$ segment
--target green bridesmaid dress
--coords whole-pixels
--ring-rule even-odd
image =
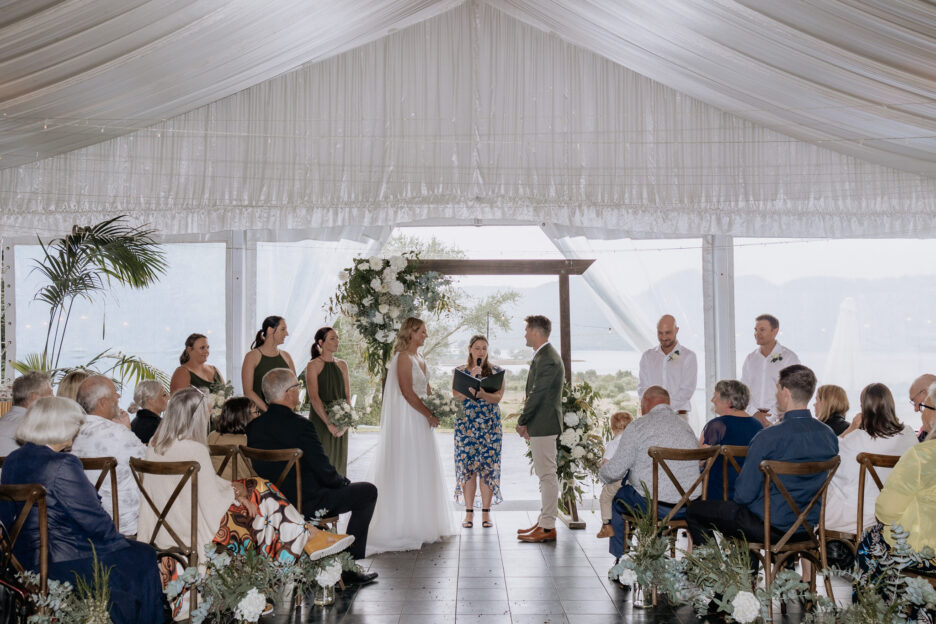
[[[260,353],[260,360],[257,364],[254,370],[253,383],[253,390],[258,396],[264,399],[264,402],[269,403],[262,391],[262,379],[265,374],[270,371],[279,368],[290,368],[284,357],[279,352],[276,356],[270,357]]]
[[[312,411],[310,418],[318,434],[324,450],[332,466],[344,477],[347,472],[348,448],[349,433],[345,432],[341,437],[335,437],[329,431],[327,426],[317,414]],[[323,370],[317,376],[319,396],[324,406],[337,400],[346,400],[346,393],[344,377],[341,370],[336,362],[323,361]]]

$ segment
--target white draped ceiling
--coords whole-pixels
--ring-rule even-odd
[[[812,4],[718,0],[498,0],[459,2],[353,0],[341,3],[283,0],[272,5],[251,0],[142,1],[39,0],[0,7],[0,226],[6,234],[60,231],[75,222],[125,213],[170,233],[453,222],[529,222],[649,235],[932,236],[936,233],[936,142],[936,74],[931,70],[936,44],[936,6],[887,0]]]

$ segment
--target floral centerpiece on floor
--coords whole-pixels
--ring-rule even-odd
[[[360,416],[356,411],[345,399],[333,401],[328,403],[325,407],[326,414],[330,423],[339,429],[347,430],[356,428],[360,421]]]
[[[76,587],[70,583],[50,579],[46,582],[48,590],[46,595],[39,594],[40,578],[37,573],[27,571],[16,575],[23,587],[30,591],[28,598],[37,612],[27,618],[28,624],[111,624],[109,609],[111,600],[109,582],[111,567],[105,568],[99,561],[92,544],[93,561],[92,568],[93,576],[90,584],[82,577],[76,577]]]
[[[568,501],[581,503],[584,492],[581,482],[588,480],[597,483],[600,461],[604,453],[604,443],[600,431],[599,419],[595,408],[601,396],[586,381],[575,385],[565,384],[562,391],[563,429],[557,440],[557,472],[560,483],[560,508],[568,514]],[[532,453],[529,449],[526,455],[531,464],[532,472]]]
[[[364,340],[363,357],[371,374],[377,378],[383,378],[397,332],[406,317],[419,317],[423,312],[437,314],[450,310],[454,304],[451,279],[436,272],[421,272],[417,271],[419,256],[414,251],[387,258],[374,257],[354,259],[352,266],[339,273],[340,285],[327,304],[329,314],[341,314],[350,319]]]

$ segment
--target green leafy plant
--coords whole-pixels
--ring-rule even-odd
[[[655,587],[665,593],[676,594],[676,588],[669,570],[668,557],[669,539],[664,536],[658,522],[652,515],[651,495],[647,487],[643,484],[643,495],[648,502],[647,511],[627,506],[632,528],[630,543],[625,545],[628,550],[624,555],[609,571],[609,577],[626,585],[638,583],[646,587]]]
[[[28,597],[37,611],[26,620],[30,624],[110,624],[112,621],[109,614],[110,598],[109,578],[113,566],[104,567],[97,558],[96,550],[92,543],[92,578],[90,582],[75,573],[76,584],[49,579],[47,595],[39,594],[39,574],[32,572],[19,573],[18,577],[25,587],[33,589]]]

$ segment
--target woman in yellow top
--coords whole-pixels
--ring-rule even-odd
[[[933,520],[936,515],[936,437],[932,436],[925,441],[912,447],[904,453],[887,479],[885,486],[876,501],[875,514],[879,522],[866,533],[859,547],[858,559],[863,570],[868,570],[868,561],[875,545],[880,545],[888,550],[896,543],[889,528],[899,524],[909,535],[908,544],[915,551],[920,551],[926,546],[936,549],[936,524]],[[915,573],[936,576],[936,559],[925,560],[921,565],[907,568]],[[932,401],[936,398],[936,383],[930,390],[927,404],[936,406]]]

